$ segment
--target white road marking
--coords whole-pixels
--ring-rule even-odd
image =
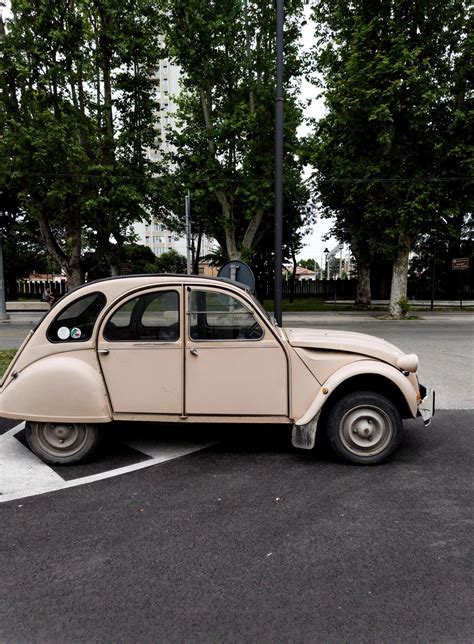
[[[184,441],[175,441],[171,444],[165,444],[149,440],[143,439],[141,440],[123,440],[122,443],[127,445],[137,451],[141,452],[154,459],[155,463],[159,463],[192,453],[198,450],[203,449],[203,445],[208,446],[215,443],[203,443]]]
[[[145,461],[88,476],[66,481],[15,438],[15,434],[24,429],[24,423],[22,423],[0,436],[0,503],[83,485],[110,478],[153,466],[206,448],[216,443],[216,441],[198,443],[181,441],[176,441],[172,443],[160,443],[156,440],[122,441],[128,446],[151,457]]]

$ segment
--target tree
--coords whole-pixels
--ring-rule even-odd
[[[326,216],[336,215],[335,234],[343,241],[348,241],[356,258],[359,275],[359,301],[370,304],[370,264],[376,256],[390,256],[394,259],[389,311],[394,318],[401,315],[400,300],[406,297],[409,254],[419,236],[431,227],[442,227],[446,211],[466,208],[466,191],[470,153],[449,133],[462,129],[466,133],[467,71],[466,66],[469,30],[467,4],[464,0],[431,0],[427,3],[407,3],[401,0],[378,1],[370,3],[360,0],[348,5],[340,0],[326,0],[315,5],[314,16],[320,33],[314,66],[324,77],[327,114],[316,126],[314,137],[310,143],[312,161],[316,169],[315,184]],[[454,184],[462,200],[454,199],[452,188]]]
[[[187,267],[187,259],[175,250],[171,249],[156,258],[155,267],[157,273],[174,273],[185,274]]]
[[[152,169],[146,157],[146,149],[155,145],[153,83],[151,72],[159,57],[157,21],[154,0],[46,0],[12,0],[13,17],[0,32],[0,158],[0,169],[4,177],[20,186],[19,194],[22,207],[29,218],[36,223],[39,234],[49,253],[64,270],[72,287],[80,283],[85,272],[90,271],[113,246],[112,241],[121,244],[125,241],[127,228],[132,222],[147,215],[145,208]]]
[[[18,296],[17,280],[22,277],[26,277],[33,272],[42,273],[52,272],[56,267],[51,261],[40,241],[21,209],[18,198],[17,193],[8,189],[3,182],[4,177],[0,174],[0,233],[3,237],[3,251],[6,291],[7,299],[16,300]]]
[[[302,259],[298,260],[298,265],[307,269],[310,270],[314,271],[320,268],[315,259],[311,258],[307,259]]]
[[[273,3],[266,0],[233,0],[224,3],[213,0],[169,0],[164,3],[162,22],[169,54],[180,66],[182,91],[178,99],[177,126],[169,137],[174,150],[167,160],[173,168],[170,184],[173,195],[178,191],[181,199],[188,189],[191,193],[195,220],[204,232],[217,240],[228,258],[249,261],[273,215],[274,111],[275,13]],[[302,0],[292,0],[286,3],[286,47],[285,178],[287,187],[293,182],[300,183],[300,162],[297,157],[298,145],[296,129],[301,120],[301,111],[296,101],[296,79],[302,74],[297,48]],[[182,212],[182,206],[177,210],[168,207],[168,212]]]

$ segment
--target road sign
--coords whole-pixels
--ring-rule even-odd
[[[452,270],[465,270],[469,269],[469,258],[465,257],[467,258],[458,258],[452,259]]]

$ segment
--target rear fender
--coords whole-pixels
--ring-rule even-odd
[[[0,416],[42,422],[101,423],[110,422],[112,418],[108,397],[95,353],[89,350],[83,350],[48,356],[31,363],[8,380],[0,393]]]

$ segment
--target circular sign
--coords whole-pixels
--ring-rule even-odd
[[[70,337],[70,332],[69,328],[64,326],[65,327],[60,327],[57,332],[57,335],[59,339],[64,340]]]
[[[81,336],[81,331],[79,328],[75,327],[71,330],[70,336],[74,339],[79,339]]]
[[[240,261],[236,260],[227,263],[219,270],[218,277],[225,278],[241,283],[248,287],[253,294],[255,291],[255,278],[251,269],[248,265]]]

